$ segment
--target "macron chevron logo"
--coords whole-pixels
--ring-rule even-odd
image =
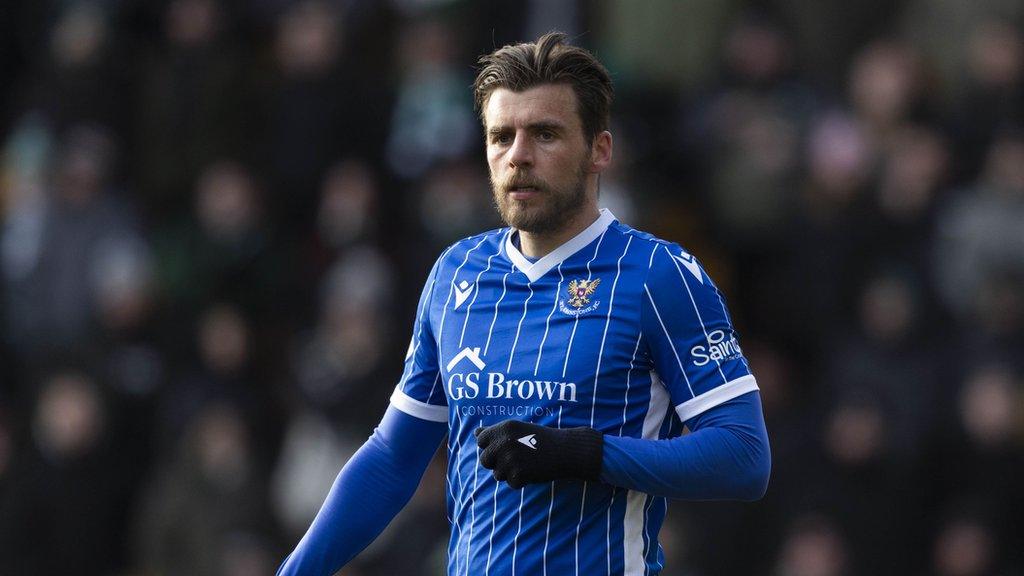
[[[454,287],[455,295],[455,305],[453,310],[457,310],[468,298],[472,293],[475,287],[475,283],[470,283],[464,279],[460,284]]]
[[[538,449],[537,448],[537,441],[534,434],[530,434],[520,438],[517,441],[534,450]]]
[[[690,271],[701,284],[703,284],[703,278],[698,264],[693,256],[684,251],[682,251],[680,255],[673,255],[674,258]]]
[[[467,359],[476,366],[477,370],[483,370],[486,365],[480,357],[480,347],[471,348],[467,347],[461,351],[447,364],[446,369],[449,372],[460,362],[464,359]]]

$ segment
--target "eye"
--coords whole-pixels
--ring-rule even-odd
[[[513,137],[508,133],[498,133],[492,136],[492,143],[504,145],[511,143]]]
[[[543,130],[538,134],[538,138],[542,141],[551,141],[555,139],[555,135],[552,131],[548,130]]]

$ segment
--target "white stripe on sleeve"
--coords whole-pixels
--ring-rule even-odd
[[[425,420],[439,422],[448,422],[448,406],[443,406],[430,404],[414,399],[403,392],[397,386],[390,399],[391,405],[404,412],[412,416]]]
[[[676,406],[676,411],[681,421],[685,422],[709,409],[748,392],[754,391],[759,389],[753,375],[746,375],[724,384]]]

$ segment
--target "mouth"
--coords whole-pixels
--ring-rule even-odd
[[[511,198],[515,200],[527,200],[539,194],[540,193],[540,189],[534,186],[513,186],[508,188],[508,193]]]

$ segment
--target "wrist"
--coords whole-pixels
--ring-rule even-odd
[[[587,427],[578,427],[576,428],[562,429],[567,448],[564,452],[564,467],[571,477],[587,481],[599,481],[602,469],[604,437],[602,433],[593,428]]]

